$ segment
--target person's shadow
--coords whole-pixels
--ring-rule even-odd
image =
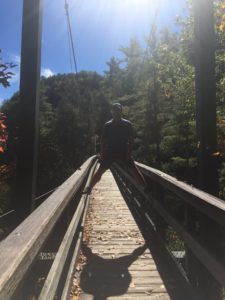
[[[94,295],[94,300],[104,300],[108,298],[106,297],[125,294],[132,280],[132,278],[127,268],[142,254],[143,254],[147,247],[146,245],[141,246],[136,249],[129,255],[114,259],[104,259],[97,255],[92,253],[92,250],[83,244],[82,249],[83,254],[86,256],[87,260],[86,264],[80,276],[80,286],[83,292]]]

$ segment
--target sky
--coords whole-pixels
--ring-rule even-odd
[[[106,63],[112,56],[119,57],[121,54],[118,49],[122,46],[128,46],[131,39],[135,37],[144,46],[144,38],[149,35],[151,25],[157,9],[158,13],[157,20],[159,28],[168,27],[173,30],[177,30],[175,22],[176,16],[185,14],[184,5],[185,0],[67,0],[68,3],[78,71],[85,70],[92,70],[101,74],[108,68]],[[43,0],[42,46],[41,55],[41,75],[46,77],[61,73],[71,73],[69,44],[64,5],[64,0]],[[2,50],[0,56],[4,62],[14,62],[18,66],[12,70],[15,74],[10,83],[10,87],[6,88],[0,86],[0,103],[4,100],[10,98],[19,88],[20,60],[22,21],[23,0],[0,0],[0,49]]]

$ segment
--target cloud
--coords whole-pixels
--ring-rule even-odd
[[[19,83],[20,77],[20,67],[16,67],[11,70],[14,74],[11,79],[9,79],[10,84]],[[41,71],[41,76],[45,77],[46,78],[50,77],[55,75],[55,74],[51,69],[47,68],[42,68]]]
[[[17,66],[20,65],[21,61],[21,59],[20,55],[15,54],[11,54],[10,57],[10,61],[11,61],[17,65]]]
[[[18,54],[13,53],[9,55],[9,61],[16,65],[15,67],[8,71],[10,71],[14,73],[14,74],[11,79],[9,79],[10,84],[19,84],[20,76],[21,57],[19,54]],[[47,78],[52,76],[56,74],[49,68],[41,68],[41,76],[42,76]]]
[[[10,84],[19,83],[20,75],[20,69],[21,59],[20,55],[16,54],[12,53],[14,54],[10,54],[9,59],[9,61],[16,65],[15,67],[8,71],[10,71],[14,73],[14,74],[11,79],[9,79]]]
[[[14,69],[10,70],[15,74],[11,76],[13,77],[10,79],[9,80],[10,84],[18,83],[20,79],[20,72]]]
[[[46,77],[47,78],[55,75],[53,71],[51,69],[47,68],[42,68],[41,71],[41,76]]]

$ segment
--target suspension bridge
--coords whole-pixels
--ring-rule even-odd
[[[216,143],[214,60],[212,8],[212,1],[195,0],[195,16],[197,43],[196,83],[197,97],[197,121],[199,144],[198,149],[199,161],[199,190],[160,171],[139,163],[135,163],[145,177],[148,187],[147,191],[142,189],[128,172],[115,163],[89,195],[82,192],[88,186],[98,164],[98,156],[92,156],[69,178],[50,195],[41,205],[34,209],[34,187],[36,167],[37,143],[38,95],[40,64],[40,24],[41,18],[40,1],[24,0],[23,38],[21,62],[21,105],[23,112],[20,129],[20,144],[18,162],[18,199],[26,217],[0,244],[0,300],[13,299],[79,299],[84,300],[125,299],[218,300],[224,297],[225,279],[224,248],[225,202],[216,197],[216,164],[213,155]],[[28,17],[32,11],[33,18]]]
[[[142,299],[214,299],[220,287],[224,287],[225,273],[222,252],[219,256],[219,241],[211,247],[203,239],[197,224],[200,219],[206,218],[219,229],[225,225],[225,205],[223,201],[157,170],[138,163],[138,167],[145,176],[149,190],[147,194],[126,171],[116,164],[105,174],[90,195],[81,193],[89,183],[98,162],[97,156],[92,156],[44,202],[15,229],[0,245],[0,299]],[[177,210],[170,209],[177,206]],[[195,220],[192,216],[195,211]]]

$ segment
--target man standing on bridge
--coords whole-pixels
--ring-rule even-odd
[[[133,144],[133,128],[130,122],[122,117],[122,107],[120,103],[114,103],[111,111],[112,115],[112,119],[104,124],[103,131],[101,141],[100,165],[97,171],[94,175],[91,181],[90,185],[85,191],[85,193],[90,193],[95,184],[100,180],[102,175],[105,171],[111,167],[112,163],[116,162],[122,167],[127,169],[128,173],[134,177],[137,181],[139,183],[144,187],[146,186],[145,180],[143,176],[136,167],[131,155],[132,148]]]

